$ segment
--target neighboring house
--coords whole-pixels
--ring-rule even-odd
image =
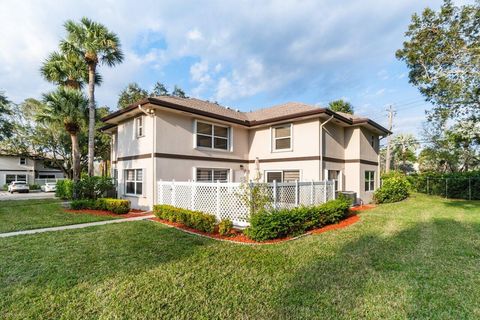
[[[13,181],[25,181],[30,184],[34,184],[36,179],[49,179],[64,178],[64,175],[62,171],[58,169],[52,168],[46,165],[43,159],[22,156],[0,155],[0,187],[10,183]]]
[[[251,112],[242,112],[213,103],[192,98],[157,97],[146,99],[109,115],[102,120],[108,124],[101,129],[112,135],[112,164],[113,174],[118,180],[118,193],[120,197],[130,199],[134,208],[150,208],[157,200],[157,180],[196,181],[226,181],[237,182],[254,177],[257,171],[261,173],[263,181],[304,181],[335,180],[338,190],[354,191],[362,202],[370,202],[374,190],[379,184],[379,168],[378,163],[379,137],[389,134],[388,130],[371,120],[300,103],[289,103]]]

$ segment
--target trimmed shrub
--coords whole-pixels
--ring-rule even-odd
[[[106,210],[116,214],[125,214],[129,212],[131,208],[131,204],[129,200],[121,199],[102,198],[96,200],[96,204],[98,208],[106,208],[100,210]]]
[[[31,184],[30,186],[29,184],[29,189],[32,190],[40,190],[41,188],[41,186],[37,184]]]
[[[64,200],[71,200],[73,197],[73,181],[69,179],[65,179],[57,182],[56,187],[56,189],[55,193],[56,197],[60,198]]]
[[[219,234],[225,236],[230,234],[232,230],[233,226],[233,222],[231,220],[227,219],[222,219],[218,225],[218,230]]]
[[[96,204],[94,200],[84,199],[80,199],[76,200],[72,200],[70,204],[70,208],[74,210],[92,209],[96,209]]]
[[[340,198],[328,202],[318,206],[306,207],[299,207],[291,209],[285,209],[269,211],[263,211],[252,215],[250,219],[250,227],[245,230],[245,234],[250,238],[256,241],[263,241],[272,239],[298,235],[311,229],[321,227],[328,224],[336,223],[347,216],[350,203],[348,199]]]
[[[194,229],[205,232],[210,233],[214,231],[216,220],[214,215],[208,214],[202,212],[189,210],[168,205],[154,205],[154,213],[158,218],[170,221],[171,222],[178,222],[183,224]]]
[[[381,187],[375,191],[374,196],[374,201],[377,203],[391,203],[400,201],[406,199],[410,195],[410,191],[411,186],[407,179],[405,175],[399,174],[395,174],[383,179]]]
[[[90,209],[91,210],[104,210],[109,211],[116,214],[127,214],[130,210],[130,201],[122,199],[101,198],[96,200],[88,199],[81,199],[73,200],[70,205],[70,208],[74,210]]]

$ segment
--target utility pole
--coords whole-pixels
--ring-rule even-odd
[[[388,134],[387,139],[386,161],[385,173],[390,171],[391,161],[391,134]],[[388,116],[388,130],[392,132],[393,124],[393,118],[395,114],[395,112],[392,105],[391,105],[387,108]]]

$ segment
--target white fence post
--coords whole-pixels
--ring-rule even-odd
[[[191,210],[194,211],[195,211],[195,200],[196,196],[197,186],[195,182],[192,182],[191,191]]]
[[[273,206],[276,211],[277,208],[277,183],[275,179],[273,182]]]
[[[336,198],[335,182],[336,181],[333,181],[332,186],[332,199],[335,200]]]
[[[220,183],[221,182],[217,181],[216,186],[216,214],[217,218],[220,218]]]
[[[324,180],[324,188],[323,203],[326,203],[327,201],[327,190],[328,192],[327,188],[328,188],[327,180]]]
[[[310,194],[310,204],[313,205],[314,203],[314,182],[312,179],[311,183]]]
[[[162,181],[161,179],[158,183],[158,191],[159,195],[158,196],[160,205],[161,204],[163,204],[163,186]]]
[[[172,190],[171,194],[172,198],[172,206],[176,206],[176,193],[175,180],[172,180]]]
[[[299,204],[299,185],[298,180],[295,180],[295,206],[298,206]]]

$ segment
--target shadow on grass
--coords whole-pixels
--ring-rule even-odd
[[[447,201],[443,202],[443,205],[450,208],[457,208],[469,211],[475,211],[480,212],[480,200],[471,200],[449,199],[449,201]]]
[[[140,273],[162,264],[186,258],[204,246],[209,245],[211,240],[191,236],[173,229],[162,227],[158,224],[142,221],[87,228],[71,231],[54,232],[31,236],[22,236],[2,239],[0,250],[0,287],[14,289],[20,286],[26,286],[30,285],[55,287],[58,289],[71,287],[83,282],[101,282],[113,276],[118,277]]]
[[[477,302],[480,298],[480,293],[477,286],[480,281],[477,270],[480,260],[479,235],[463,224],[450,219],[435,219],[430,222],[419,223],[412,227],[391,235],[375,234],[366,234],[354,241],[344,245],[342,249],[330,258],[312,261],[295,273],[286,288],[279,288],[280,293],[276,299],[276,318],[283,319],[347,319],[366,318],[379,319],[402,318],[450,318],[455,319],[478,318]]]

